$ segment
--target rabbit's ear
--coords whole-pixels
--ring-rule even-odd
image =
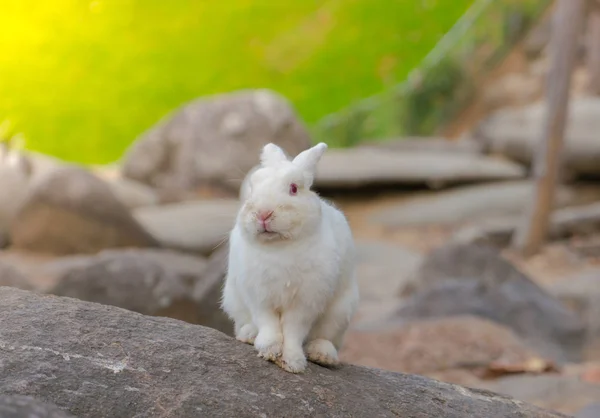
[[[293,163],[304,170],[314,174],[317,164],[328,147],[326,144],[321,142],[309,149],[304,151],[299,154],[294,158]]]
[[[278,146],[272,143],[267,143],[263,148],[260,159],[263,166],[272,166],[285,161],[288,161],[288,158],[282,149]]]

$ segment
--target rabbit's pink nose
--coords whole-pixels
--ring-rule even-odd
[[[256,214],[258,220],[263,223],[272,217],[273,213],[273,211],[261,211]]]

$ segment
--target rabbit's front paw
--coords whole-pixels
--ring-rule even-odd
[[[293,349],[291,350],[285,349],[281,358],[276,361],[276,364],[283,369],[291,373],[301,373],[305,371],[307,365],[307,361],[304,353],[301,348],[297,350]]]
[[[310,361],[320,365],[330,367],[339,365],[339,360],[337,351],[334,346],[330,341],[323,339],[316,339],[308,343],[306,347],[307,355]]]
[[[249,323],[251,324],[246,324],[241,327],[237,335],[236,334],[236,339],[244,343],[252,345],[255,341],[258,331],[257,327],[253,324]]]
[[[276,333],[268,329],[261,329],[258,334],[254,342],[254,345],[258,352],[258,356],[269,361],[274,361],[282,355],[283,335],[280,333]]]

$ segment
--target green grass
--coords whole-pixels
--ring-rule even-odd
[[[267,87],[276,90],[289,98],[307,123],[314,124],[325,115],[345,107],[355,100],[377,93],[404,79],[470,5],[472,0],[165,0],[53,0],[1,0],[0,5],[0,122],[6,118],[25,135],[28,148],[81,163],[106,163],[116,160],[133,140],[171,110],[196,97],[245,88]]]

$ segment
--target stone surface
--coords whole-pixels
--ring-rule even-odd
[[[194,323],[203,322],[198,307],[192,297],[192,290],[201,279],[207,263],[204,259],[163,250],[115,250],[102,252],[95,256],[77,256],[64,258],[45,264],[44,269],[46,274],[57,278],[57,283],[48,293],[119,307],[148,315],[172,317]]]
[[[591,236],[600,232],[600,203],[593,203],[578,206],[559,209],[553,212],[550,219],[548,231],[548,238],[554,240],[564,239],[576,236],[582,237]],[[513,233],[522,220],[519,216],[505,216],[496,218],[486,219],[458,230],[452,239],[454,242],[466,244],[471,243],[488,243],[500,246],[505,246],[509,244]]]
[[[1,262],[0,263],[0,286],[6,286],[18,288],[25,290],[34,290],[34,287],[27,277],[11,265]]]
[[[422,256],[403,247],[375,241],[356,240],[356,253],[357,268],[356,273],[359,287],[361,302],[355,317],[356,322],[366,322],[375,321],[385,317],[398,306],[398,289],[422,260]]]
[[[396,314],[398,318],[409,319],[440,317],[469,314],[486,318],[510,327],[528,344],[550,359],[558,361],[577,361],[581,359],[585,333],[585,326],[581,319],[558,300],[542,289],[492,248],[479,245],[447,245],[432,252],[401,292],[405,296],[410,296],[401,306]]]
[[[60,270],[52,270],[46,269],[46,266],[51,265],[53,261],[60,258],[59,256],[20,251],[9,249],[4,251],[0,251],[0,263],[11,268],[21,276],[27,279],[28,283],[32,286],[34,291],[45,292],[56,284],[58,277],[55,273],[60,273]]]
[[[210,256],[206,267],[202,275],[202,280],[197,281],[193,291],[192,297],[196,301],[198,308],[198,316],[203,319],[197,323],[216,329],[228,335],[233,336],[233,324],[221,308],[220,304],[222,296],[222,290],[227,269],[228,257],[228,246],[226,242]]]
[[[342,360],[355,364],[401,372],[427,374],[454,369],[471,369],[488,367],[493,363],[509,367],[524,364],[531,360],[541,357],[524,345],[516,335],[508,328],[485,319],[469,316],[456,316],[458,317],[423,320],[405,324],[383,324],[370,330],[352,331],[348,333],[341,355]]]
[[[338,189],[372,185],[426,185],[433,187],[459,183],[519,179],[524,177],[525,173],[522,167],[509,161],[488,157],[457,153],[405,151],[394,151],[382,149],[355,148],[351,149],[331,149],[323,155],[318,167],[314,187]]]
[[[132,209],[139,207],[153,206],[159,204],[159,198],[156,192],[150,187],[141,183],[132,180],[121,178],[116,178],[107,182],[115,196],[127,207]]]
[[[288,101],[280,95],[268,90],[248,90],[202,98],[192,102],[173,112],[140,137],[128,151],[124,159],[122,171],[124,176],[161,189],[191,190],[207,184],[213,184],[237,191],[245,174],[259,162],[260,151],[265,144],[271,142],[281,146],[289,155],[295,155],[311,146],[308,132]]]
[[[55,406],[49,403],[39,401],[29,396],[18,396],[0,395],[0,417],[5,418],[75,418],[74,416]]]
[[[485,219],[492,217],[514,215],[519,215],[530,199],[532,191],[532,184],[528,181],[517,181],[515,182],[501,182],[489,184],[469,186],[409,199],[373,213],[370,217],[372,221],[389,227],[412,226],[419,226],[435,224],[443,225]],[[556,206],[560,207],[577,202],[581,194],[574,188],[565,187],[560,188],[557,193]]]
[[[436,154],[443,153],[455,153],[473,155],[479,155],[481,151],[481,144],[476,141],[466,139],[456,140],[450,140],[446,138],[438,137],[403,137],[401,138],[394,138],[381,141],[368,141],[357,145],[358,148],[410,152],[428,152]]]
[[[67,167],[53,171],[35,186],[15,217],[11,225],[10,234],[11,243],[15,248],[57,254],[94,253],[103,249],[121,247],[158,247],[157,241],[140,226],[125,207],[114,195],[106,184],[91,174],[79,168]]]
[[[596,350],[596,346],[600,347],[600,271],[592,271],[572,277],[568,277],[550,287],[549,291],[569,308],[578,313],[586,325],[587,335],[587,341],[590,349],[585,351],[586,360],[596,360],[600,361],[600,350]]]
[[[421,262],[423,257],[419,254],[400,246],[385,243],[372,240],[370,241],[356,240],[356,248],[357,276],[362,300],[374,299],[379,300],[396,295],[403,282]]]
[[[577,375],[546,374],[542,375],[522,375],[505,377],[496,381],[479,384],[478,387],[509,396],[546,408],[572,415],[589,404],[600,399],[600,386],[584,382]]]
[[[257,357],[253,348],[214,330],[166,318],[148,317],[113,307],[51,296],[44,296],[4,287],[0,289],[0,321],[3,325],[0,341],[0,393],[31,396],[52,403],[77,415],[93,418],[106,416],[125,417],[137,416],[152,417],[211,416],[236,417],[285,416],[289,418],[315,416],[325,417],[356,416],[415,418],[429,416],[451,418],[517,416],[532,418],[558,417],[562,415],[491,393],[438,382],[422,377],[345,365],[335,371],[311,365],[304,375],[292,375]]]
[[[227,238],[234,225],[239,205],[238,199],[221,199],[219,200],[184,202],[154,207],[137,208],[134,212],[135,218],[165,247],[204,254],[209,254]]]
[[[596,418],[600,417],[600,403],[592,403],[580,410],[575,414],[575,418]]]
[[[545,108],[545,103],[541,102],[525,107],[501,109],[482,122],[476,129],[476,137],[484,143],[486,148],[490,153],[503,154],[521,163],[529,165],[534,154],[537,150],[537,145],[542,133]],[[600,99],[591,97],[577,97],[570,102],[563,157],[564,168],[568,172],[587,175],[600,175],[600,142],[596,139],[600,128]]]
[[[28,164],[23,164],[22,157],[6,150],[0,145],[0,235],[4,236],[4,240],[8,242],[7,235],[10,225],[14,218],[19,208],[26,199],[29,181],[31,175]]]

